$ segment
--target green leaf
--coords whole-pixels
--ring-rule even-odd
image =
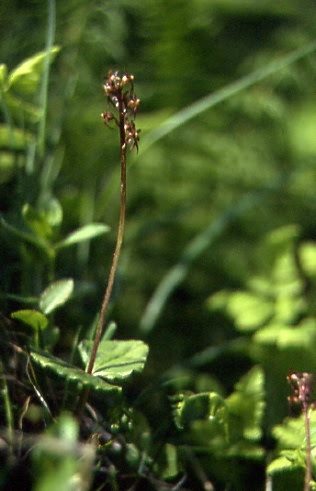
[[[282,294],[280,287],[280,293],[276,296],[275,303],[275,313],[274,317],[273,322],[285,325],[295,324],[297,319],[306,313],[306,302],[304,297],[296,294],[292,295],[288,293],[285,285],[284,287],[284,293]]]
[[[230,444],[228,448],[225,451],[225,457],[230,458],[259,460],[263,460],[266,456],[264,448],[258,444],[248,440],[241,440]]]
[[[299,325],[287,327],[289,326],[276,323],[271,324],[257,332],[253,338],[255,343],[268,346],[271,345],[275,345],[280,350],[285,350],[291,348],[309,350],[316,344],[316,320],[306,318]]]
[[[221,452],[227,449],[229,435],[228,418],[228,413],[225,401],[221,396],[214,392],[206,392],[197,394],[180,394],[171,398],[173,409],[173,415],[175,424],[182,432],[182,438],[185,443],[205,449],[208,452]]]
[[[78,440],[79,434],[78,421],[68,414],[62,414],[56,422],[47,430],[46,434],[55,438],[60,438],[70,443],[74,443]]]
[[[214,392],[209,392],[205,393],[202,393],[190,395],[180,394],[171,398],[175,423],[179,429],[185,429],[190,427],[192,423],[198,420],[215,420],[225,428],[227,424],[227,409],[225,401],[221,396]]]
[[[224,290],[217,293],[208,300],[208,306],[212,309],[220,309],[225,311],[234,321],[237,329],[244,332],[252,332],[265,323],[273,314],[273,304],[271,301],[249,292],[243,291],[232,292]]]
[[[35,310],[28,309],[22,310],[21,310],[11,313],[11,318],[19,320],[25,324],[32,327],[35,331],[40,330],[38,329],[43,330],[47,327],[48,323],[48,321],[47,317],[40,312]]]
[[[93,371],[93,375],[101,377],[112,382],[119,382],[125,380],[133,373],[142,371],[148,355],[148,346],[141,341],[137,340],[120,341],[104,340],[100,344],[98,350]],[[85,340],[79,344],[79,351],[84,364],[88,365],[93,344],[93,341]]]
[[[316,275],[316,251],[315,244],[312,242],[305,242],[300,246],[299,251],[299,257],[301,265],[305,273],[308,277],[312,276],[315,277]]]
[[[267,235],[264,240],[264,245],[266,252],[270,254],[271,259],[275,258],[274,259],[288,251],[291,250],[293,245],[295,241],[299,236],[300,232],[300,226],[296,224],[290,224],[278,228],[274,230]]]
[[[297,267],[296,260],[294,255],[294,251],[290,251],[279,255],[276,259],[273,268],[271,276],[273,286],[275,291],[279,293],[288,294],[296,294],[301,292],[301,279],[298,272]]]
[[[68,235],[65,239],[56,244],[56,249],[60,249],[68,247],[81,242],[86,241],[107,233],[111,229],[108,226],[100,223],[92,223],[82,227]]]
[[[273,304],[269,301],[251,293],[243,292],[236,292],[230,297],[227,308],[228,312],[235,321],[237,329],[241,331],[252,331],[256,329],[266,322],[273,314]]]
[[[273,475],[277,473],[283,472],[287,470],[292,470],[295,468],[299,467],[295,460],[295,453],[293,450],[291,456],[290,454],[286,456],[282,455],[282,456],[275,459],[267,465],[267,474],[269,475]]]
[[[63,217],[63,212],[62,207],[59,201],[55,198],[51,197],[51,198],[45,201],[45,203],[41,209],[42,216],[43,216],[45,220],[49,225],[51,228],[57,227],[62,223]]]
[[[9,89],[13,89],[18,92],[22,94],[29,95],[34,93],[37,89],[43,69],[44,64],[47,54],[46,52],[41,52],[25,60],[13,70],[10,72],[8,80],[8,85]],[[52,62],[57,54],[61,49],[55,45],[48,54],[50,62]]]
[[[6,152],[0,151],[0,185],[5,183],[9,181],[17,171],[16,160],[16,156],[10,151],[11,152]],[[0,144],[1,146],[1,141]]]
[[[34,140],[34,136],[24,128],[23,130],[16,128],[11,128],[7,125],[1,124],[0,127],[0,145],[1,149],[25,150],[26,147]]]
[[[24,204],[22,211],[23,218],[27,226],[31,229],[35,236],[44,241],[49,241],[52,237],[54,232],[54,228],[61,224],[63,217],[63,212],[59,201],[54,198],[46,199],[45,205],[41,209],[36,209],[28,203]]]
[[[277,442],[278,448],[284,450],[305,448],[306,442],[306,431],[305,424],[304,415],[302,415],[298,418],[286,418],[283,423],[274,427],[272,433]],[[311,446],[315,449],[316,441],[316,411],[311,411],[310,414],[311,440]]]
[[[118,394],[121,392],[121,387],[109,383],[98,377],[93,377],[82,370],[69,364],[66,362],[45,352],[37,350],[32,350],[30,354],[32,360],[43,369],[51,372],[57,376],[65,379],[70,382],[75,382],[98,392]]]
[[[46,432],[38,437],[36,444],[32,447],[31,452],[33,467],[36,471],[34,474],[34,481],[32,487],[33,491],[72,491],[77,490],[83,491],[88,489],[88,483],[91,479],[94,466],[95,452],[94,446],[90,444],[83,444],[79,442],[79,432],[78,423],[74,418],[67,414],[63,414]]]
[[[105,331],[102,337],[103,340],[111,340],[114,336],[115,333],[117,329],[117,324],[114,322],[110,322],[108,326],[107,326]]]
[[[9,232],[16,237],[23,241],[28,243],[39,249],[47,255],[50,255],[50,248],[48,242],[38,237],[32,233],[27,232],[12,225],[7,222],[2,218],[0,218],[0,224],[5,230]]]
[[[271,476],[273,484],[273,489],[282,491],[285,490],[295,490],[303,489],[304,485],[304,478],[306,463],[306,458],[305,453],[300,450],[287,450],[280,452],[280,456],[278,456],[269,463],[266,470],[268,476]],[[312,491],[314,481],[309,483],[308,489]]]
[[[265,403],[264,375],[261,367],[257,366],[250,370],[247,374],[240,379],[235,386],[235,390],[226,400],[229,414],[232,437],[235,440],[240,440],[240,436],[244,439],[250,441],[256,441],[260,439],[262,434],[262,422],[264,413]]]
[[[52,229],[45,216],[41,211],[39,211],[27,203],[23,206],[22,210],[22,214],[26,224],[31,229],[34,234],[40,238],[45,240],[51,237],[52,233]]]
[[[17,97],[10,92],[5,92],[5,102],[10,111],[11,114],[17,118],[21,116],[21,111],[24,118],[32,123],[37,122],[43,114],[42,109],[35,105],[26,101],[20,97]]]
[[[154,468],[154,469],[161,478],[165,480],[171,479],[175,479],[183,470],[178,454],[178,450],[177,446],[169,443],[166,443],[163,448],[159,454],[159,456]]]
[[[43,292],[40,297],[39,304],[41,310],[46,314],[48,314],[60,306],[66,303],[70,297],[73,291],[74,287],[74,281],[71,279],[62,279],[64,280],[59,280],[53,283],[47,288]]]
[[[0,64],[0,92],[2,92],[6,89],[7,81],[7,66],[4,64]]]

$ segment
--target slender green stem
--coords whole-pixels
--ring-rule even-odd
[[[10,452],[12,452],[13,438],[13,430],[14,426],[12,410],[9,392],[8,387],[6,380],[2,362],[0,360],[0,376],[2,380],[1,386],[1,392],[4,405],[5,417],[7,429],[8,441]]]
[[[46,54],[44,64],[43,76],[40,95],[41,107],[43,113],[39,123],[38,134],[38,148],[40,156],[43,157],[45,148],[46,117],[47,109],[48,87],[50,63],[51,50],[53,46],[55,36],[56,24],[56,4],[55,0],[48,0],[48,23],[46,45]]]

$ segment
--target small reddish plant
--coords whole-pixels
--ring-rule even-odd
[[[111,127],[113,123],[119,130],[120,158],[120,207],[118,228],[116,242],[107,283],[104,294],[88,365],[87,364],[86,372],[91,375],[93,371],[98,349],[100,344],[106,319],[107,310],[109,305],[114,284],[120,255],[124,237],[126,210],[126,193],[127,189],[126,180],[127,148],[138,150],[139,135],[140,131],[136,129],[135,120],[139,107],[140,101],[136,96],[134,90],[134,76],[130,74],[125,74],[121,77],[118,72],[109,71],[108,75],[103,86],[104,93],[108,100],[108,104],[115,109],[103,112],[101,116],[105,125]],[[89,394],[89,388],[85,388],[81,394],[78,405],[77,414],[80,419],[83,413]]]
[[[104,295],[89,363],[87,369],[87,373],[91,374],[93,369],[106,318],[107,311],[110,300],[118,265],[119,258],[124,236],[126,208],[126,172],[127,146],[138,151],[139,133],[135,126],[135,120],[140,101],[136,96],[134,92],[134,76],[129,74],[125,74],[121,76],[116,72],[109,71],[107,78],[103,85],[103,89],[108,101],[109,105],[114,107],[114,111],[106,111],[100,114],[106,126],[108,126],[113,122],[119,127],[120,143],[120,163],[121,169],[120,192],[120,211],[117,238],[108,280]]]
[[[288,398],[291,405],[298,408],[303,413],[305,426],[306,446],[306,467],[304,483],[304,491],[309,491],[312,477],[312,459],[311,436],[310,419],[311,411],[315,409],[315,401],[312,400],[313,380],[313,374],[305,372],[301,373],[293,372],[288,377],[292,392],[292,395]]]

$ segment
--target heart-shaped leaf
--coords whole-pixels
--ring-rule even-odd
[[[142,372],[148,353],[148,346],[141,341],[137,340],[120,341],[104,340],[100,343],[98,350],[93,371],[93,375],[104,378],[109,381],[117,383],[126,379],[134,372]],[[79,351],[84,364],[88,364],[93,344],[93,341],[85,340],[79,344]]]
[[[121,393],[121,387],[110,384],[98,377],[93,377],[82,370],[69,364],[66,362],[45,352],[33,349],[30,355],[32,360],[43,369],[50,371],[57,376],[64,378],[68,381],[75,382],[98,392],[103,392],[117,394]]]

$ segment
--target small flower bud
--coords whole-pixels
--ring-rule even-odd
[[[103,120],[104,124],[108,125],[112,120],[115,120],[115,118],[112,112],[107,111],[103,113],[102,112],[101,116]]]
[[[128,101],[127,106],[130,110],[131,108],[133,112],[136,113],[137,110],[140,103],[140,99],[137,99],[135,96]]]

